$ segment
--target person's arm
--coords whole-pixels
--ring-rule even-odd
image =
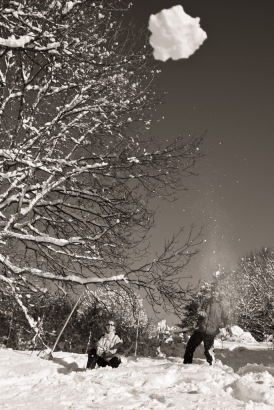
[[[123,343],[123,340],[119,338],[119,337],[117,334],[114,340],[114,344],[110,347],[109,351],[112,355],[113,354],[119,353],[119,351]]]
[[[102,335],[99,340],[98,340],[96,344],[97,348],[96,350],[97,354],[97,355],[102,356],[104,354],[105,350],[104,342],[104,338]]]
[[[202,304],[201,303],[197,303],[197,306],[196,310],[199,317],[206,317],[207,315],[206,311],[207,307],[207,304],[206,306],[202,306]]]
[[[98,340],[96,344],[98,346],[103,347],[104,343],[104,335],[102,335]]]
[[[119,353],[121,350],[122,345],[123,347],[123,341],[121,341],[117,343],[112,347],[112,349],[116,349],[116,353],[117,351]]]
[[[222,315],[222,319],[225,326],[225,327],[229,325],[230,323],[230,319],[228,311],[228,306],[224,305],[223,304]]]
[[[197,315],[202,316],[205,314],[202,312],[205,312],[203,308],[202,309],[202,305],[199,301],[195,300],[196,301],[192,301],[191,305],[189,307],[190,312],[193,314],[199,314]]]
[[[228,311],[228,306],[226,306],[222,305],[222,319],[224,326],[226,330],[229,334],[231,337],[232,335],[231,326],[230,317]]]

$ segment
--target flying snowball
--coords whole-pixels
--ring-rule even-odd
[[[165,61],[170,58],[174,60],[182,58],[187,58],[195,52],[201,45],[207,37],[207,34],[201,28],[199,24],[201,18],[193,18],[185,13],[181,5],[177,5],[169,9],[165,9],[155,15],[151,15],[149,21],[149,29],[152,33],[150,39],[150,43],[154,49],[154,53],[153,54],[155,59]]]

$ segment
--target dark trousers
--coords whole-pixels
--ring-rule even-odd
[[[187,344],[184,356],[184,364],[188,364],[192,363],[194,353],[197,347],[203,342],[204,342],[204,353],[207,361],[211,366],[213,359],[214,358],[210,355],[209,350],[213,347],[215,335],[206,334],[206,333],[199,331],[194,331]]]
[[[121,361],[118,357],[114,356],[111,360],[107,361],[102,357],[98,356],[96,352],[96,349],[91,349],[88,354],[88,359],[87,366],[85,366],[89,369],[94,369],[97,363],[99,367],[103,367],[110,366],[113,368],[117,368],[120,365]]]

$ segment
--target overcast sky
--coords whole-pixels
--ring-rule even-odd
[[[208,37],[200,48],[190,58],[176,61],[159,62],[159,66],[163,73],[161,83],[169,93],[165,98],[165,104],[158,108],[155,118],[166,117],[163,121],[156,123],[152,126],[152,133],[161,136],[163,140],[180,133],[187,136],[202,133],[208,130],[203,149],[207,156],[201,160],[198,166],[200,177],[188,181],[189,191],[182,194],[176,204],[162,204],[158,215],[156,240],[158,244],[182,224],[188,229],[193,221],[199,226],[203,225],[205,243],[202,247],[196,262],[190,265],[186,273],[193,274],[195,278],[205,278],[220,265],[226,269],[233,269],[236,265],[239,257],[264,246],[274,246],[274,192],[273,188],[274,168],[274,140],[273,136],[274,124],[274,80],[274,0],[257,1],[240,0],[187,0],[183,1],[163,0],[133,0],[133,16],[136,21],[147,24],[150,15],[179,4],[183,6],[186,13],[193,17],[200,17],[200,24]]]

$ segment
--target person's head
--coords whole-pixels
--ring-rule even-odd
[[[116,323],[115,320],[114,320],[110,318],[106,323],[106,329],[107,333],[109,333],[115,331],[116,327]]]
[[[221,293],[220,292],[219,288],[214,284],[211,289],[211,296],[213,299],[220,300]]]

